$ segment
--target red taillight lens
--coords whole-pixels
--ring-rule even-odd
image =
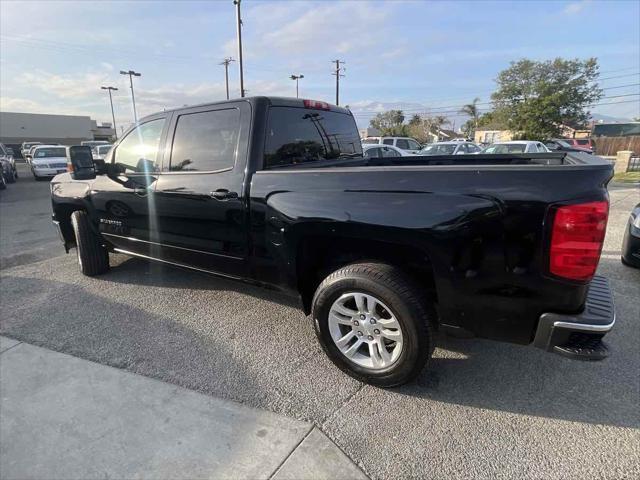
[[[550,272],[555,275],[574,280],[589,281],[595,273],[599,260],[606,231],[609,205],[607,201],[592,202],[558,207],[555,210],[551,239],[550,258]]]
[[[330,110],[330,106],[328,103],[320,101],[312,100],[305,99],[304,101],[303,99],[304,107],[306,108],[315,109],[326,110]]]

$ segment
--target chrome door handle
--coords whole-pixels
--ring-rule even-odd
[[[238,197],[238,193],[236,192],[230,191],[226,189],[219,189],[214,191],[210,192],[210,196],[215,199],[220,200],[237,199]]]

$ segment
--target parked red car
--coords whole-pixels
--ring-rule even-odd
[[[573,146],[579,148],[584,148],[593,151],[595,147],[594,143],[593,142],[590,138],[570,138],[566,139],[562,139],[565,141],[569,143]]]

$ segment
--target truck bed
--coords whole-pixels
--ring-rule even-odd
[[[378,158],[361,158],[339,159],[331,161],[311,162],[283,167],[277,169],[316,168],[324,168],[346,166],[386,166],[390,167],[403,166],[437,166],[460,167],[522,166],[549,167],[577,166],[606,167],[611,163],[602,157],[580,152],[554,152],[552,153],[511,154],[446,155],[430,156],[413,156]]]

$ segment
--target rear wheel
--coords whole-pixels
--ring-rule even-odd
[[[7,183],[15,183],[18,176],[17,175],[17,171],[14,169],[12,169],[7,179]]]
[[[317,335],[325,352],[338,367],[358,380],[382,387],[390,387],[406,383],[421,372],[433,351],[433,341],[432,326],[435,319],[431,308],[410,278],[400,270],[390,265],[377,263],[360,263],[346,266],[329,275],[319,286],[314,296],[312,310]]]
[[[77,255],[80,270],[84,275],[93,276],[103,273],[109,270],[109,259],[107,250],[101,243],[99,237],[91,230],[86,212],[82,211],[74,211],[71,216],[71,223],[75,234]]]

